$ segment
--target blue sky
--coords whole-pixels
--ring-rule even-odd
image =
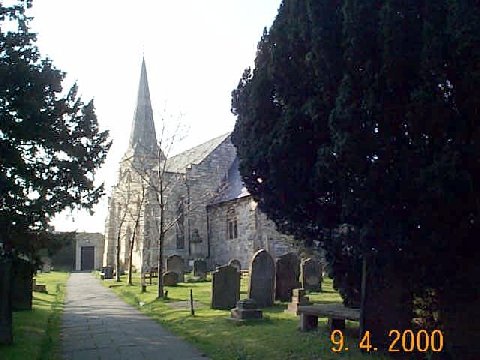
[[[232,130],[236,119],[230,112],[230,93],[236,87],[244,69],[253,65],[256,47],[264,28],[271,25],[282,0],[132,0],[34,0],[30,13],[34,18],[31,27],[38,35],[38,45],[43,55],[51,58],[56,66],[68,74],[64,84],[67,89],[76,80],[82,97],[86,102],[93,97],[101,129],[108,129],[114,142],[105,165],[97,174],[97,183],[105,182],[108,194],[116,179],[119,160],[127,148],[143,54],[145,58],[157,132],[162,118],[166,119],[168,128],[173,129],[179,120],[185,126],[184,138],[172,152],[178,152]],[[54,219],[53,225],[60,231],[74,230],[103,233],[106,213],[106,196],[95,208],[95,215],[91,216],[86,212],[65,212]]]

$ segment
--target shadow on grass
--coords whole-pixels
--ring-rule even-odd
[[[53,301],[54,301],[55,297],[53,295],[52,298],[47,300],[42,299],[34,297],[34,301],[39,305],[50,306]]]
[[[111,284],[107,286],[110,288],[112,288],[124,286],[124,284],[118,283],[114,284]]]
[[[266,311],[273,313],[283,313],[285,309],[286,309],[288,305],[285,303],[276,303],[272,306],[267,308],[265,308],[265,312]]]
[[[322,291],[318,293],[322,294],[326,294],[330,293],[333,294],[337,294],[337,291],[333,290],[322,290]]]

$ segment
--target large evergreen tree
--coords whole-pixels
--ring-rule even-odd
[[[346,299],[356,296],[359,287],[358,266],[360,257],[371,259],[369,272],[378,283],[371,291],[379,297],[396,286],[396,297],[384,315],[405,316],[411,296],[433,288],[441,305],[441,325],[445,331],[450,353],[468,360],[479,354],[472,337],[480,332],[478,321],[466,321],[467,317],[478,320],[479,276],[477,238],[480,212],[479,114],[480,10],[477,2],[458,0],[412,1],[399,0],[371,1],[359,0],[330,1],[284,0],[273,26],[260,42],[254,70],[246,73],[233,95],[232,108],[238,118],[233,137],[241,162],[240,170],[248,188],[263,210],[284,230],[305,239],[323,239],[334,269],[335,280],[346,288]],[[407,305],[400,309],[402,299]]]
[[[0,3],[0,230],[0,241],[7,253],[14,249],[18,252],[31,255],[36,249],[35,242],[49,227],[49,221],[53,215],[68,207],[91,208],[103,193],[103,186],[94,186],[94,172],[104,161],[110,145],[107,132],[99,130],[92,100],[86,104],[77,96],[77,89],[75,85],[63,96],[61,84],[65,74],[55,68],[50,60],[42,58],[35,43],[35,34],[30,32],[26,11],[32,1],[19,1],[7,6]]]

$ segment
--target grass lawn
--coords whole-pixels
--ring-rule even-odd
[[[378,354],[362,354],[357,350],[358,336],[358,323],[347,323],[345,334],[348,350],[338,354],[331,351],[332,346],[326,326],[326,319],[319,319],[319,331],[304,333],[297,331],[299,323],[297,316],[284,312],[287,303],[277,303],[272,307],[263,310],[264,320],[238,324],[229,320],[229,311],[216,310],[210,309],[211,293],[211,282],[182,283],[174,287],[167,287],[169,300],[156,301],[156,285],[148,286],[147,293],[140,294],[140,280],[137,275],[132,286],[128,286],[126,277],[119,283],[109,280],[103,282],[105,286],[109,286],[125,301],[141,309],[142,312],[155,319],[176,334],[192,343],[214,360],[249,360],[260,359],[264,360],[277,359],[288,360],[313,359],[376,359],[388,359]],[[324,292],[307,294],[313,302],[341,302],[338,293],[332,289],[332,281],[328,279],[323,284]],[[191,316],[189,308],[184,306],[189,297],[189,290],[192,289],[194,300],[198,302],[195,311],[195,316]],[[241,298],[247,298],[247,279],[242,279],[241,290]]]
[[[33,310],[29,311],[13,312],[13,330],[14,344],[10,346],[0,346],[0,359],[5,360],[51,360],[60,359],[59,350],[60,339],[59,336],[61,316],[65,291],[65,284],[68,278],[69,274],[60,272],[51,272],[35,276],[38,284],[46,284],[48,294],[33,292]]]

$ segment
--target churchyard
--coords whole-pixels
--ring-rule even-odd
[[[232,321],[228,305],[225,309],[212,309],[212,273],[208,274],[205,281],[201,281],[192,273],[185,274],[185,282],[181,282],[174,286],[165,286],[169,297],[164,300],[157,300],[156,280],[148,286],[146,293],[141,293],[141,278],[137,273],[133,280],[133,286],[128,286],[125,275],[120,283],[110,280],[103,281],[104,285],[110,288],[128,303],[135,306],[173,332],[189,341],[213,360],[242,359],[246,360],[263,359],[358,359],[387,359],[387,357],[377,354],[362,354],[358,349],[358,322],[347,322],[344,333],[348,350],[340,353],[332,352],[332,344],[327,326],[327,319],[319,319],[318,330],[310,332],[299,332],[299,317],[290,312],[285,312],[289,303],[285,301],[274,301],[272,305],[261,308],[263,315],[262,319],[243,322]],[[306,294],[312,303],[341,304],[341,298],[333,288],[331,279],[325,278],[322,284],[322,291],[313,291]],[[243,271],[240,281],[239,299],[249,298],[248,289],[249,275]],[[195,315],[191,316],[190,301],[190,289],[193,293]]]

